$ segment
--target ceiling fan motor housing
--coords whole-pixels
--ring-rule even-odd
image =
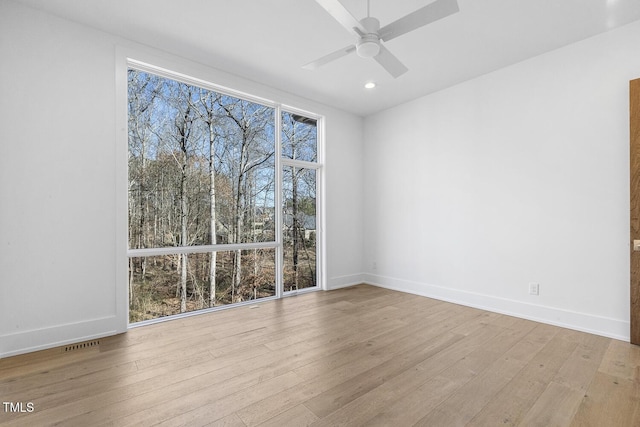
[[[369,58],[374,57],[380,53],[380,40],[378,34],[380,26],[379,20],[373,17],[365,17],[360,22],[366,30],[366,34],[362,35],[356,45],[357,53],[360,57]]]

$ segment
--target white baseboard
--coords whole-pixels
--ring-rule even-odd
[[[421,283],[376,275],[364,274],[363,282],[371,285],[432,298],[448,302],[521,318],[612,338],[628,342],[630,338],[630,322],[622,320],[599,316],[509,299]]]
[[[17,355],[95,339],[119,333],[116,326],[118,323],[115,316],[106,317],[80,322],[58,325],[50,327],[14,333],[0,336],[0,359]]]
[[[382,276],[362,273],[329,278],[327,282],[327,290],[339,289],[363,283],[398,291],[414,294],[462,305],[576,330],[629,342],[630,337],[629,322],[621,320],[567,310],[449,288]],[[111,316],[82,322],[65,324],[34,330],[13,333],[0,336],[0,359],[17,355],[99,338],[120,333],[117,326],[118,322],[115,316]]]
[[[364,279],[365,275],[362,273],[357,274],[348,275],[329,278],[327,282],[327,290],[333,290],[343,288],[360,284],[364,283]]]

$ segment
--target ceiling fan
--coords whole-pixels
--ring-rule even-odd
[[[407,67],[398,60],[381,42],[386,42],[411,31],[460,11],[456,0],[437,0],[381,28],[378,19],[370,16],[369,11],[369,0],[367,0],[367,17],[359,21],[337,0],[315,0],[318,4],[351,33],[357,37],[356,43],[334,52],[303,66],[307,69],[314,69],[347,55],[355,51],[360,56],[366,58],[372,58],[382,66],[391,75],[396,78],[408,71]]]

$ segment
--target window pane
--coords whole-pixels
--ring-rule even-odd
[[[286,158],[311,162],[317,162],[317,120],[287,112],[282,112],[282,156]]]
[[[129,128],[129,247],[134,249],[142,248],[275,241],[274,211],[275,165],[274,109],[261,105],[130,68],[128,76]]]
[[[291,167],[283,167],[283,232],[284,266],[283,271],[284,291],[288,291],[317,286],[316,261],[316,234],[317,230],[316,217],[316,170]]]
[[[216,154],[218,174],[227,180],[220,188],[219,201],[221,205],[216,207],[219,217],[218,243],[245,243],[269,241],[275,241],[274,205],[275,201],[275,109],[226,96],[222,96],[218,102],[220,116],[216,131],[220,136]]]
[[[223,251],[208,253],[179,254],[160,256],[129,258],[130,323],[135,322],[249,300],[253,300],[275,295],[275,248],[235,251]],[[214,259],[215,269],[211,270],[211,260]],[[210,277],[214,277],[212,288]],[[215,294],[215,300],[210,297]]]

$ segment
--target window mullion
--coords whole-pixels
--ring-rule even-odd
[[[274,242],[257,242],[255,243],[219,244],[213,245],[182,246],[174,247],[174,246],[158,248],[128,249],[127,254],[128,257],[136,257],[153,256],[179,254],[202,253],[242,250],[260,249],[275,248],[277,244]]]
[[[284,261],[283,242],[282,194],[283,183],[282,182],[282,138],[281,134],[282,126],[282,119],[281,108],[278,104],[275,108],[275,175],[276,186],[274,201],[275,228],[276,250],[276,264],[275,268],[276,290],[276,297],[280,298],[283,293],[283,265]]]
[[[290,159],[285,157],[281,159],[282,166],[292,166],[297,168],[310,169],[319,169],[322,165],[316,162],[309,162],[307,161]]]

